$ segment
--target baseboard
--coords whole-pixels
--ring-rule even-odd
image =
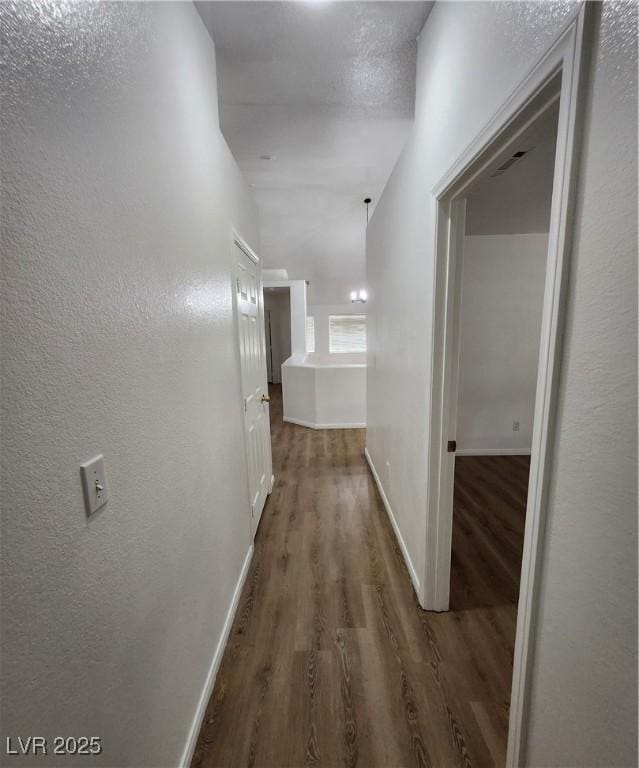
[[[530,455],[530,449],[512,448],[457,448],[455,452],[457,456],[471,456],[494,455]]]
[[[314,423],[288,417],[283,417],[283,421],[295,424],[301,426],[318,430],[323,429],[353,429],[366,428],[366,423],[344,423],[330,424]]]
[[[382,485],[381,480],[377,472],[367,447],[364,452],[371,472],[384,505],[389,519],[404,558],[414,589],[419,599],[420,593],[420,581],[399,528],[390,504]]]
[[[247,553],[232,597],[220,638],[219,638],[195,714],[184,751],[180,763],[180,768],[189,768],[197,742],[202,723],[215,682],[216,677],[239,603],[242,590],[246,579],[253,554],[254,548],[252,543]]]

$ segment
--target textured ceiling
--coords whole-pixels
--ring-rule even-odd
[[[348,300],[349,291],[365,285],[365,208],[362,201],[368,195],[377,201],[409,133],[414,107],[416,40],[432,4],[423,2],[205,2],[195,3],[216,44],[221,128],[254,194],[260,215],[261,251],[265,267],[287,268],[291,279],[309,279],[312,303],[337,303]]]

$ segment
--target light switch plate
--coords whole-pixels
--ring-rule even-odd
[[[85,505],[87,516],[91,516],[98,510],[108,502],[108,490],[105,471],[104,458],[101,454],[84,463],[80,467],[85,501]]]

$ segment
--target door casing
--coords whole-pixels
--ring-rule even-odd
[[[431,417],[428,441],[428,498],[424,570],[419,599],[424,609],[448,611],[449,601],[454,470],[454,454],[447,453],[447,440],[455,440],[458,379],[461,274],[466,192],[485,170],[554,101],[559,98],[558,132],[554,175],[529,484],[515,646],[507,756],[507,768],[519,767],[523,757],[538,580],[550,473],[552,466],[552,440],[556,403],[576,179],[587,65],[586,54],[595,4],[584,3],[558,39],[432,191],[436,220],[433,296],[431,378],[428,409]]]
[[[249,517],[251,536],[252,540],[257,530],[265,501],[260,498],[256,507],[254,503],[252,482],[250,472],[250,447],[248,442],[246,424],[246,405],[244,395],[244,385],[240,344],[239,295],[238,287],[240,278],[237,252],[238,248],[246,258],[256,266],[258,272],[257,287],[257,314],[256,325],[258,330],[262,373],[260,385],[261,393],[267,395],[268,391],[266,360],[263,290],[261,278],[261,262],[259,257],[241,237],[237,232],[233,231],[232,235],[233,249],[233,304],[236,341],[237,362],[240,386],[240,399],[247,472],[247,483],[249,494]],[[266,496],[272,492],[274,481],[273,473],[269,413],[269,406],[267,402],[256,406],[264,408],[264,426],[265,434],[263,438],[264,456],[264,464],[263,471],[266,476]]]

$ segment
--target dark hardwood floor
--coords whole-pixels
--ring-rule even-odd
[[[363,456],[365,430],[316,431],[281,422],[281,389],[273,386],[271,410],[275,488],[268,501],[256,539],[254,557],[192,761],[193,768],[241,768],[245,766],[276,768],[329,767],[488,766],[504,764],[528,464],[522,457],[459,458],[457,462],[453,543],[452,609],[448,614],[421,611],[384,509]]]

